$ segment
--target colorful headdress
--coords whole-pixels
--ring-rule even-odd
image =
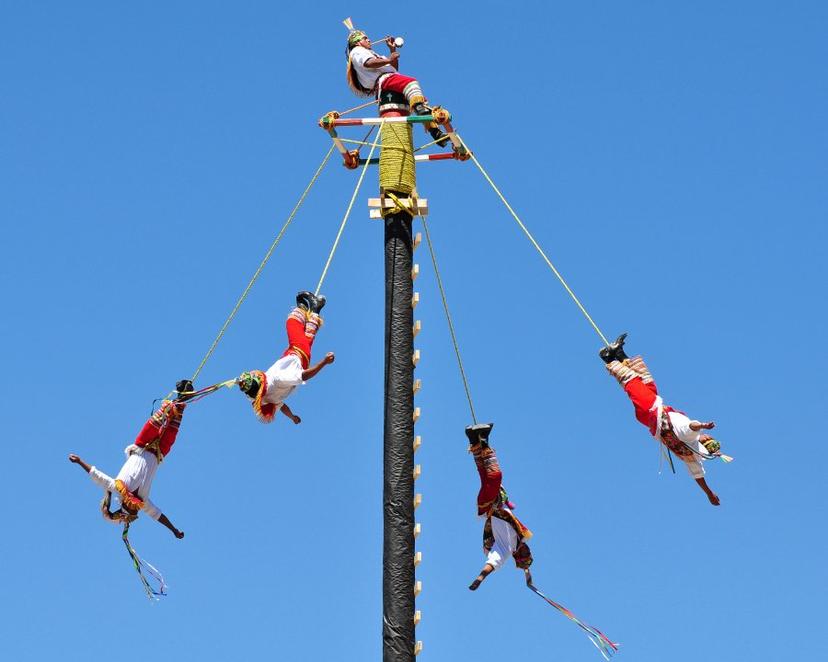
[[[348,47],[352,48],[358,44],[361,41],[367,37],[366,33],[360,30],[353,30],[349,33],[348,40]]]
[[[263,400],[267,390],[267,382],[266,375],[261,371],[256,370],[242,373],[238,379],[239,388],[249,397],[253,399],[252,406],[258,418],[264,423],[271,423],[276,413],[276,408],[274,404],[270,403],[264,403]]]
[[[261,383],[256,374],[259,371],[254,371],[252,372],[243,372],[237,380],[240,389],[247,395],[252,398],[255,398],[260,388]]]
[[[364,87],[360,82],[357,74],[350,60],[350,52],[359,42],[367,36],[363,31],[354,29],[352,19],[349,17],[343,20],[343,23],[349,32],[345,53],[346,61],[346,80],[348,85],[357,96],[366,97],[371,96],[373,91]]]
[[[122,507],[115,511],[111,511],[110,508],[112,493],[107,491],[100,505],[104,518],[111,522],[118,524],[119,523],[128,524],[134,521],[138,518],[137,512],[131,512]]]

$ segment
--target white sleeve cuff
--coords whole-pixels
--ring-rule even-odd
[[[157,521],[158,521],[162,513],[160,509],[151,501],[145,498],[143,510],[148,516]]]

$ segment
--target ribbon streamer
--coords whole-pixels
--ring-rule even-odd
[[[603,656],[605,660],[609,660],[618,650],[619,644],[613,642],[599,630],[582,622],[568,609],[552,600],[545,595],[531,583],[527,583],[527,587],[549,604],[577,624],[580,628],[586,632],[592,642]]]
[[[141,559],[128,540],[129,523],[126,523],[123,529],[122,539],[138,574],[148,598],[157,602],[162,597],[167,595],[165,582],[163,577],[159,571],[149,563]],[[144,574],[142,568],[146,570],[147,574],[157,583],[157,591]]]

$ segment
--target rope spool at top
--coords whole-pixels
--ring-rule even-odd
[[[412,125],[408,123],[394,123],[381,126],[381,136],[382,148],[379,164],[379,177],[381,189],[409,195],[416,187],[416,174],[413,148]]]

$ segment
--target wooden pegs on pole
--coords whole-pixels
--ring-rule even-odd
[[[413,392],[414,394],[418,393],[421,389],[422,387],[422,383],[421,379],[417,379],[414,381],[413,388]]]
[[[415,582],[414,589],[414,595],[417,596],[422,592],[422,583],[419,579]]]
[[[421,622],[422,618],[421,612],[422,611],[419,610],[415,611],[414,619],[414,622],[415,626],[419,624]],[[420,643],[421,645],[421,642],[417,642]]]
[[[414,563],[415,567],[419,565],[422,561],[422,552],[419,551],[415,553],[414,559]]]
[[[421,415],[421,411],[419,407],[416,407],[414,410],[413,416],[413,420],[416,424]]]
[[[415,264],[412,268],[411,275],[412,280],[414,280],[419,276],[420,270],[419,264]]]
[[[422,652],[423,648],[423,642],[418,640],[415,645],[414,651],[414,655],[417,656]]]
[[[413,445],[413,449],[415,453],[420,447],[422,443],[421,436],[417,435],[414,440]]]
[[[416,249],[421,244],[422,240],[422,234],[418,231],[415,235],[414,239],[413,248]]]
[[[413,326],[413,333],[414,337],[416,337],[422,329],[422,324],[420,320],[416,320]]]
[[[422,494],[418,493],[416,493],[413,502],[415,510],[417,508],[421,505],[422,501]]]
[[[418,292],[414,292],[414,293],[411,300],[411,307],[414,308],[419,304],[420,300],[420,296]]]
[[[419,464],[414,466],[413,475],[414,480],[416,480],[421,476],[422,472],[421,464],[420,466]]]
[[[420,350],[416,349],[412,357],[413,364],[416,366],[419,362],[421,357]]]
[[[421,524],[416,522],[413,531],[414,538],[417,538],[421,533]]]

